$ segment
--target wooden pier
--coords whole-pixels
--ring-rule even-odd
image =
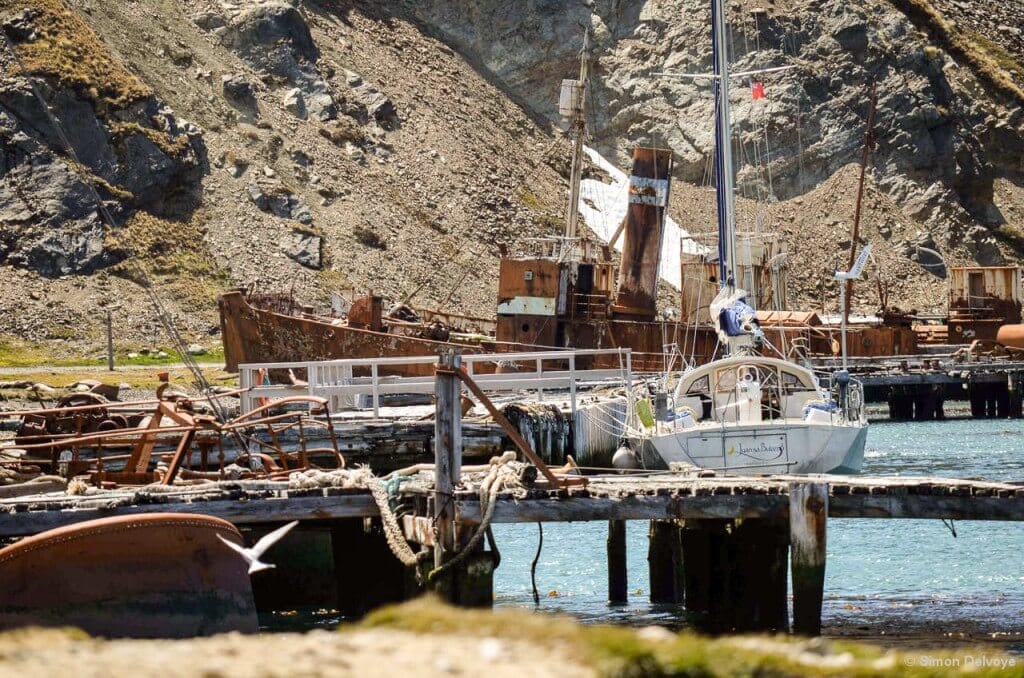
[[[916,420],[925,421],[945,418],[944,403],[953,400],[970,401],[971,418],[1024,418],[1024,361],[1007,356],[977,355],[962,347],[957,353],[930,355],[897,356],[890,358],[852,358],[848,360],[850,373],[863,384],[866,401],[887,403],[890,419],[898,421]],[[834,371],[840,369],[841,363],[838,358],[820,359],[812,360],[815,370]]]
[[[199,513],[223,518],[245,529],[252,541],[269,527],[298,519],[304,526],[274,550],[277,569],[254,582],[258,606],[307,604],[309,590],[322,591],[319,604],[351,615],[431,589],[460,605],[489,605],[493,598],[493,575],[501,559],[490,526],[497,523],[607,522],[609,602],[620,603],[626,599],[626,521],[637,520],[649,523],[650,600],[684,608],[697,627],[710,632],[787,631],[808,635],[819,634],[829,520],[849,518],[1024,521],[1024,484],[925,477],[817,476],[720,477],[709,471],[631,471],[582,476],[568,468],[550,469],[461,366],[457,354],[440,358],[433,385],[436,402],[431,434],[433,461],[380,477],[366,468],[294,471],[286,480],[184,480],[176,484],[106,489],[75,482],[67,492],[59,479],[0,488],[0,540],[8,541],[86,520],[154,512]],[[482,404],[516,447],[480,465],[467,458],[461,399],[463,386]]]
[[[500,491],[492,511],[491,523],[609,521],[609,600],[623,603],[625,548],[623,525],[630,520],[650,521],[650,595],[655,602],[674,603],[695,614],[699,626],[710,631],[785,630],[814,635],[819,631],[828,520],[852,518],[1024,521],[1024,485],[937,478],[884,478],[833,476],[748,478],[736,477],[702,478],[674,473],[651,476],[592,476],[584,487],[555,488],[542,481]],[[416,590],[383,543],[378,505],[369,489],[333,487],[298,489],[287,481],[214,482],[188,487],[97,491],[84,497],[53,493],[0,499],[0,538],[9,539],[95,518],[153,512],[199,513],[220,517],[242,526],[263,526],[298,520],[327,539],[346,540],[332,547],[345,553],[345,575],[338,578],[338,598],[349,601],[349,609],[364,611],[375,604],[358,590],[366,584],[357,575],[380,579],[382,563],[395,575],[376,602],[388,602]],[[437,542],[433,472],[424,472],[410,478],[394,496],[404,536],[416,549],[430,550]],[[478,473],[467,475],[452,493],[450,550],[456,553],[483,518]],[[791,553],[794,615],[791,626],[786,618],[786,553]],[[477,601],[490,601],[491,571],[467,593]],[[353,564],[353,536],[357,532],[369,562],[363,568]],[[482,544],[477,547],[476,562],[493,560]],[[369,543],[375,541],[377,554],[370,558]],[[367,523],[378,526],[376,532],[363,530]]]

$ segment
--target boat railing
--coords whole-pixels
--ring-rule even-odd
[[[439,362],[439,355],[269,363],[249,363],[239,365],[240,405],[243,414],[274,400],[301,393],[324,398],[328,401],[332,412],[356,408],[362,399],[368,399],[375,418],[380,416],[381,397],[390,394],[429,394],[435,391],[435,378],[429,367]],[[568,391],[571,410],[575,414],[577,407],[577,389],[582,385],[620,381],[628,387],[632,381],[632,355],[628,348],[513,353],[463,354],[461,360],[463,368],[485,392],[533,392],[538,400],[543,400],[545,391]],[[265,384],[266,375],[281,370],[303,370],[307,379],[289,384]],[[394,376],[384,373],[397,367],[409,368],[413,366],[424,368],[419,376]],[[578,362],[618,365],[602,368],[577,368]]]

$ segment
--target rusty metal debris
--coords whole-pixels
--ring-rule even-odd
[[[192,398],[174,394],[152,400],[125,402],[106,402],[86,394],[72,394],[48,409],[0,413],[0,419],[21,420],[14,439],[0,445],[0,468],[19,474],[47,472],[71,478],[85,473],[95,485],[162,483],[169,486],[179,478],[227,479],[229,463],[234,477],[273,478],[326,464],[328,468],[344,468],[345,461],[339,450],[326,399],[303,395],[280,399],[222,423],[212,414],[215,409],[211,396]],[[241,391],[233,391],[223,395],[236,395]]]

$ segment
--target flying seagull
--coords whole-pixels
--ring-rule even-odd
[[[277,567],[275,565],[262,562],[259,559],[269,548],[275,544],[300,522],[293,521],[267,534],[257,541],[255,545],[250,548],[246,548],[226,539],[218,534],[220,540],[243,557],[249,565],[248,574],[252,575],[256,572]]]

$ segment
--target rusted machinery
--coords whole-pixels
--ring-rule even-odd
[[[176,396],[143,401],[72,404],[47,409],[2,413],[1,418],[22,420],[14,440],[0,446],[0,468],[24,474],[38,469],[71,477],[87,473],[94,484],[171,484],[179,477],[224,479],[229,460],[237,473],[248,477],[281,475],[322,464],[336,468],[345,467],[325,399],[302,395],[277,400],[223,423],[211,414],[215,408],[211,396],[192,398]],[[198,456],[198,469],[191,468],[194,457]],[[216,450],[215,464],[209,457]]]

